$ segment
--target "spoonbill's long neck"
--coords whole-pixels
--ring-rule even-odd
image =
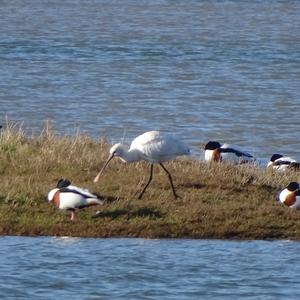
[[[123,155],[119,157],[128,163],[135,162],[135,161],[139,161],[141,159],[139,150],[133,149],[129,150],[125,149],[124,150],[122,154]]]

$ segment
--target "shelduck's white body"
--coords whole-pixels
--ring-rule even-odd
[[[291,208],[296,208],[294,209],[300,210],[300,195],[299,184],[295,182],[291,182],[288,186],[279,193],[278,198],[279,201],[284,204]]]
[[[273,154],[270,159],[270,160],[267,165],[267,168],[271,168],[276,171],[283,172],[294,169],[295,170],[299,170],[300,166],[300,163],[295,160],[295,159],[288,156],[284,156],[280,154]]]
[[[220,162],[229,162],[237,164],[252,162],[254,162],[254,157],[250,154],[235,147],[229,146],[231,145],[225,144],[221,145],[219,142],[215,141],[209,141],[205,146],[205,160],[209,162],[213,161]]]
[[[91,193],[86,189],[84,189],[71,185],[62,187],[57,187],[51,190],[48,194],[48,201],[53,203],[58,209],[64,210],[71,211],[71,219],[73,220],[75,215],[74,214],[75,209],[80,209],[88,206],[102,204],[105,202],[96,195]]]

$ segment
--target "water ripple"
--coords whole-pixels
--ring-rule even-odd
[[[125,130],[127,142],[144,131],[158,129],[170,132],[175,132],[190,144],[198,156],[199,152],[197,145],[213,140],[235,144],[251,152],[260,159],[267,160],[275,151],[297,157],[299,148],[298,127],[300,84],[299,80],[300,54],[299,34],[300,30],[300,2],[275,0],[270,2],[261,0],[249,1],[186,1],[181,0],[130,1],[87,0],[46,1],[15,1],[4,1],[0,9],[0,102],[1,106],[0,121],[7,117],[14,121],[24,122],[29,132],[41,130],[46,119],[53,119],[56,130],[65,134],[73,134],[77,127],[94,137],[107,136],[112,141],[121,141]]]
[[[0,298],[5,299],[13,298],[28,299],[50,299],[61,298],[88,299],[149,299],[158,298],[171,299],[175,297],[182,299],[242,299],[271,299],[280,298],[297,299],[300,295],[299,291],[300,282],[297,278],[300,270],[296,263],[300,247],[299,242],[273,241],[254,241],[244,242],[209,240],[155,240],[133,239],[80,239],[5,237],[0,237],[1,253]]]

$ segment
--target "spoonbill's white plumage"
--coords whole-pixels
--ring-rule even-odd
[[[62,179],[58,181],[56,188],[52,189],[48,194],[48,201],[53,203],[57,207],[62,210],[71,211],[71,220],[73,220],[75,216],[75,209],[79,209],[90,206],[95,205],[103,204],[105,202],[98,197],[100,196],[90,193],[87,189],[83,189],[70,184],[72,183],[68,180],[62,180]]]
[[[294,170],[299,170],[300,168],[300,163],[298,162],[294,159],[290,157],[281,155],[282,154],[273,154],[270,159],[270,160],[267,165],[267,168],[271,168],[276,171],[282,171],[282,172],[293,169]]]
[[[254,161],[254,157],[250,154],[249,153],[236,148],[234,148],[227,144],[223,144],[223,145],[216,141],[209,141],[205,146],[204,151],[205,149],[205,160],[208,161],[213,161],[222,162],[224,161],[231,162],[239,164],[243,163],[252,162]]]
[[[124,162],[130,163],[142,160],[146,161],[150,163],[150,175],[149,179],[138,198],[141,199],[152,179],[153,171],[153,164],[159,164],[167,174],[171,185],[174,197],[177,198],[171,175],[162,163],[182,155],[188,155],[190,151],[186,144],[172,135],[162,133],[158,131],[149,131],[137,137],[133,140],[129,149],[120,143],[116,144],[111,147],[108,159],[101,170],[94,179],[94,183],[98,181],[102,173],[112,158],[119,157]]]
[[[299,184],[296,182],[291,182],[287,187],[280,192],[278,196],[278,200],[282,203],[292,208],[294,208],[298,210],[300,209],[300,192],[299,188],[300,188]]]

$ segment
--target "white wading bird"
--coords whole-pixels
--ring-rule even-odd
[[[137,199],[141,199],[152,179],[153,171],[153,164],[159,164],[166,173],[170,182],[174,197],[177,198],[178,196],[175,191],[171,175],[163,164],[163,162],[174,159],[176,157],[182,155],[188,155],[190,152],[189,148],[181,141],[171,135],[165,134],[158,131],[149,131],[137,137],[133,140],[129,149],[127,149],[124,145],[120,143],[113,145],[110,149],[110,154],[106,162],[93,181],[97,183],[102,173],[111,160],[115,157],[119,157],[124,162],[130,163],[142,160],[146,161],[150,163],[150,176],[148,181]]]
[[[48,201],[53,203],[57,207],[62,210],[71,211],[71,220],[74,220],[75,214],[75,209],[79,209],[90,206],[95,205],[103,204],[105,202],[99,198],[99,196],[91,193],[87,190],[71,185],[70,181],[66,179],[60,179],[57,184],[56,188],[51,190],[48,194]]]
[[[215,141],[209,141],[205,146],[204,151],[205,149],[205,160],[208,161],[214,161],[221,162],[226,161],[235,163],[240,164],[244,163],[253,162],[254,160],[253,156],[250,154],[246,152],[231,147],[227,144],[225,144],[221,145],[219,142]]]
[[[294,208],[298,210],[300,209],[300,195],[299,184],[296,182],[291,182],[287,187],[280,192],[277,198],[280,202],[292,208]]]
[[[290,157],[281,155],[282,154],[273,154],[270,159],[270,160],[267,165],[267,168],[273,168],[273,170],[278,171],[297,170],[299,170],[300,168],[300,163],[298,162],[294,159]]]

